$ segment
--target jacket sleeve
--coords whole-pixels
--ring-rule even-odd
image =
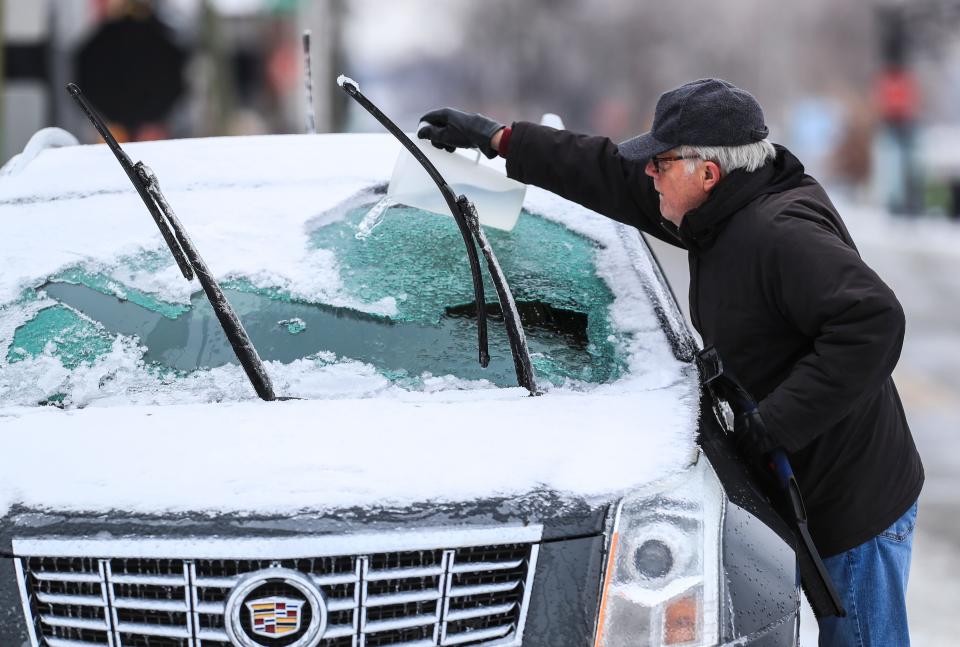
[[[760,403],[760,413],[769,430],[789,452],[798,451],[858,409],[864,397],[874,394],[891,375],[899,358],[905,331],[904,313],[892,290],[862,261],[856,250],[828,228],[810,220],[784,214],[778,217],[784,221],[767,252],[770,257],[764,265],[770,272],[764,283],[768,299],[775,304],[784,318],[813,341],[809,353],[800,357],[784,381]]]
[[[652,179],[645,175],[643,164],[624,159],[613,142],[608,138],[582,135],[525,122],[513,123],[506,165],[508,176],[521,182],[538,186],[620,222],[632,226],[674,245],[683,246],[660,214],[658,195],[654,189]]]

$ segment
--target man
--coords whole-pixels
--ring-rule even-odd
[[[419,135],[441,148],[478,147],[489,157],[504,155],[510,177],[541,187],[689,251],[691,318],[706,344],[715,346],[731,371],[758,400],[766,431],[748,425],[739,431],[748,452],[761,455],[778,446],[786,450],[803,489],[811,532],[848,614],[820,620],[820,646],[909,645],[905,603],[916,504],[923,482],[923,470],[891,375],[901,351],[905,325],[902,309],[893,293],[861,259],[851,237],[823,189],[786,148],[770,144],[761,107],[749,93],[721,80],[703,79],[663,94],[658,102],[651,131],[621,143],[522,122],[506,127],[483,116],[445,109],[426,114]]]

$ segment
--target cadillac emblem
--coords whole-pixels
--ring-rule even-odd
[[[306,575],[294,570],[282,568],[269,568],[244,575],[230,592],[225,605],[225,630],[232,644],[238,647],[314,647],[320,642],[327,623],[327,609],[323,594]]]
[[[252,620],[252,629],[255,634],[271,638],[297,632],[300,627],[301,616],[300,612],[304,601],[274,596],[269,598],[265,598],[244,602]]]

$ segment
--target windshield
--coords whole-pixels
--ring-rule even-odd
[[[490,312],[490,366],[484,369],[477,362],[475,307],[466,252],[454,219],[400,205],[380,205],[375,194],[358,203],[354,201],[317,222],[307,239],[312,252],[330,254],[340,288],[350,302],[376,305],[366,310],[304,299],[289,289],[270,288],[267,276],[233,276],[221,285],[284,396],[319,397],[348,393],[366,395],[385,389],[485,388],[517,385],[510,349],[492,284],[484,271]],[[234,390],[244,390],[242,378],[228,368],[237,361],[206,299],[198,291],[185,303],[172,303],[130,285],[143,283],[142,276],[167,270],[174,262],[166,249],[151,249],[124,256],[111,266],[82,262],[59,271],[0,310],[0,340],[6,349],[0,357],[0,398],[9,403],[81,405],[99,393],[123,390],[162,400],[164,390],[198,392],[205,399],[231,398]],[[624,372],[621,341],[608,316],[614,296],[596,271],[597,243],[559,224],[525,211],[513,231],[486,230],[517,300],[538,380],[579,389],[617,379]]]

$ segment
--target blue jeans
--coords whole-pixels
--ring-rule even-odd
[[[905,598],[911,557],[913,534],[918,506],[915,502],[907,512],[884,532],[863,544],[838,555],[824,559],[824,563],[837,589],[847,613],[845,618],[830,617],[819,620],[819,647],[910,647]]]

